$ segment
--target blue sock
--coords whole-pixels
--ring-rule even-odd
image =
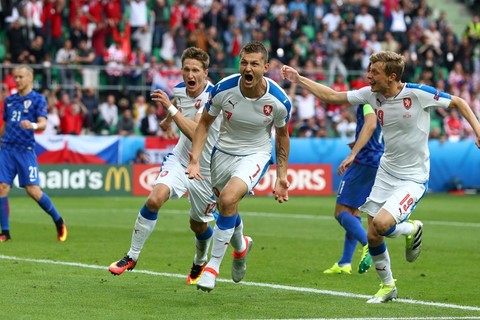
[[[229,216],[225,216],[219,215],[218,220],[217,218],[216,225],[217,225],[219,229],[223,230],[234,229],[236,225],[237,217],[238,215]]]
[[[385,252],[386,250],[386,244],[384,241],[382,244],[377,247],[370,247],[369,245],[369,251],[371,255],[372,256],[376,256],[381,254]]]
[[[39,206],[47,213],[51,216],[54,222],[58,221],[61,217],[57,210],[50,199],[46,193],[43,193],[42,197],[41,198],[38,202]]]
[[[1,230],[4,231],[8,231],[10,230],[9,221],[9,204],[8,197],[2,197],[4,198],[0,198],[0,220]]]
[[[367,236],[366,232],[361,223],[361,217],[358,217],[351,214],[348,212],[344,211],[339,214],[337,219],[340,224],[347,232],[347,233],[351,233],[354,238],[364,246],[368,243]]]
[[[241,213],[237,213],[237,216],[235,224],[235,228],[239,226],[241,224],[242,220],[240,214]]]
[[[147,204],[144,204],[140,211],[140,215],[146,219],[149,220],[157,220],[158,216],[158,212],[157,211],[153,211],[149,209],[146,205]]]
[[[352,259],[356,245],[357,245],[357,241],[350,232],[346,232],[345,234],[344,245],[342,256],[340,260],[338,262],[339,265],[346,264],[351,264]]]
[[[212,236],[213,232],[213,227],[212,229],[211,225],[208,225],[208,228],[204,232],[200,234],[196,234],[196,239],[201,240],[206,240],[210,238]]]

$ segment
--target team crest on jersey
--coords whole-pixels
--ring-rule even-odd
[[[403,103],[404,107],[408,110],[412,107],[412,102],[411,98],[403,98]]]
[[[165,171],[161,171],[159,175],[161,177],[166,177],[164,176],[168,175],[169,171],[167,170]]]
[[[266,116],[268,116],[272,113],[273,109],[273,106],[271,105],[264,105],[263,110],[263,111]]]
[[[197,99],[199,100],[196,100],[194,105],[195,109],[199,110],[198,109],[200,108],[202,100],[201,99]]]
[[[25,100],[24,103],[24,112],[27,113],[30,106],[32,105],[32,101],[30,100]]]

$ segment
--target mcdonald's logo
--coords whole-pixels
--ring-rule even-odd
[[[124,190],[128,192],[131,190],[131,185],[130,176],[128,171],[126,167],[110,167],[107,172],[105,179],[105,191],[111,191],[112,181],[113,179],[113,186],[115,190],[120,190],[122,187],[122,181],[124,181]]]

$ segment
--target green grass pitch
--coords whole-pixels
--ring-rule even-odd
[[[70,236],[65,244],[57,242],[54,223],[28,196],[10,198],[12,241],[0,243],[1,288],[0,311],[4,319],[310,319],[379,319],[480,319],[480,196],[451,196],[444,194],[429,194],[419,204],[412,217],[424,221],[423,252],[415,263],[406,262],[404,256],[404,238],[388,239],[387,244],[391,256],[393,273],[397,281],[399,300],[379,305],[366,304],[367,298],[376,292],[380,282],[373,269],[365,274],[339,275],[323,275],[323,271],[340,258],[344,233],[333,217],[335,197],[292,197],[288,203],[278,204],[270,197],[248,197],[243,200],[240,207],[245,226],[245,234],[252,236],[255,244],[249,256],[247,273],[242,283],[235,284],[230,280],[231,248],[226,252],[215,291],[206,293],[184,283],[191,264],[194,252],[194,239],[188,225],[188,200],[169,201],[160,212],[156,228],[144,247],[135,271],[115,277],[106,270],[110,263],[121,258],[129,248],[134,220],[145,197],[56,197],[52,199],[66,221]],[[358,245],[353,261],[355,268],[361,253]]]

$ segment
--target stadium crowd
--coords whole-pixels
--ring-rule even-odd
[[[369,83],[364,76],[371,53],[386,49],[401,53],[407,62],[403,81],[424,83],[463,97],[480,119],[480,17],[476,16],[466,24],[464,34],[457,36],[448,21],[446,12],[434,13],[425,0],[234,0],[113,0],[109,1],[93,0],[14,0],[5,2],[0,13],[0,57],[2,86],[0,94],[0,109],[6,96],[16,91],[10,65],[29,63],[36,71],[36,88],[48,98],[49,125],[43,134],[104,134],[163,136],[159,121],[166,115],[149,98],[150,90],[161,88],[171,95],[174,85],[181,81],[180,55],[188,46],[196,46],[208,52],[211,60],[209,76],[214,83],[237,69],[239,53],[242,45],[254,39],[262,41],[270,51],[270,69],[267,75],[285,88],[292,100],[294,108],[290,128],[291,137],[354,137],[356,124],[354,108],[323,103],[306,91],[280,79],[280,68],[284,63],[296,67],[312,79],[327,84],[338,91],[361,88]],[[458,113],[437,109],[432,115],[431,138],[454,141],[475,137]]]

